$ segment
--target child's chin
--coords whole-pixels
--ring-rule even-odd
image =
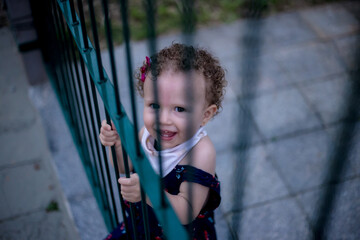
[[[170,149],[175,147],[179,145],[180,144],[175,144],[167,143],[169,144],[162,142],[162,150]]]
[[[162,150],[166,150],[174,147],[173,145],[166,144],[162,144]]]

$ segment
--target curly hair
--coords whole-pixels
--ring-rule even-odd
[[[215,58],[206,50],[178,43],[174,43],[170,46],[163,49],[153,56],[150,57],[151,65],[144,61],[143,65],[136,71],[135,76],[137,83],[136,88],[142,98],[144,94],[144,78],[149,73],[156,78],[164,71],[170,69],[174,71],[184,71],[196,70],[204,76],[206,85],[206,91],[205,95],[208,106],[215,104],[217,107],[217,111],[215,115],[221,111],[223,98],[225,93],[225,87],[227,86],[227,82],[225,78],[225,71],[220,65],[219,61]]]

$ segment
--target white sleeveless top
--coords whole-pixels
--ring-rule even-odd
[[[174,168],[185,156],[200,140],[202,138],[207,135],[207,133],[202,126],[195,134],[192,138],[181,144],[172,148],[163,150],[161,151],[163,176],[164,177],[171,172]],[[146,155],[150,162],[152,167],[158,175],[160,171],[159,163],[158,159],[159,153],[154,146],[155,140],[144,126],[144,132],[141,139],[141,145]]]

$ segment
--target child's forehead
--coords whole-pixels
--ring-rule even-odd
[[[198,91],[205,91],[205,80],[201,72],[197,71],[178,71],[168,70],[170,71],[165,71],[160,74],[157,79],[157,87],[167,87],[172,88],[173,86],[173,90],[177,90],[179,88],[184,91],[184,88],[188,91],[192,90],[197,92]]]
[[[158,90],[158,94],[163,97],[170,98],[174,97],[183,98],[187,98],[193,94],[196,98],[205,98],[205,90],[206,90],[204,77],[196,71],[189,72],[175,71],[165,71],[160,74],[155,81],[152,79],[146,79],[144,86],[144,97],[148,97],[153,98],[154,92],[154,87],[156,86]]]

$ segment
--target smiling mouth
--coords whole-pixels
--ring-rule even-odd
[[[172,140],[173,138],[176,134],[176,132],[168,131],[164,130],[166,131],[160,131],[161,140],[168,141]]]

